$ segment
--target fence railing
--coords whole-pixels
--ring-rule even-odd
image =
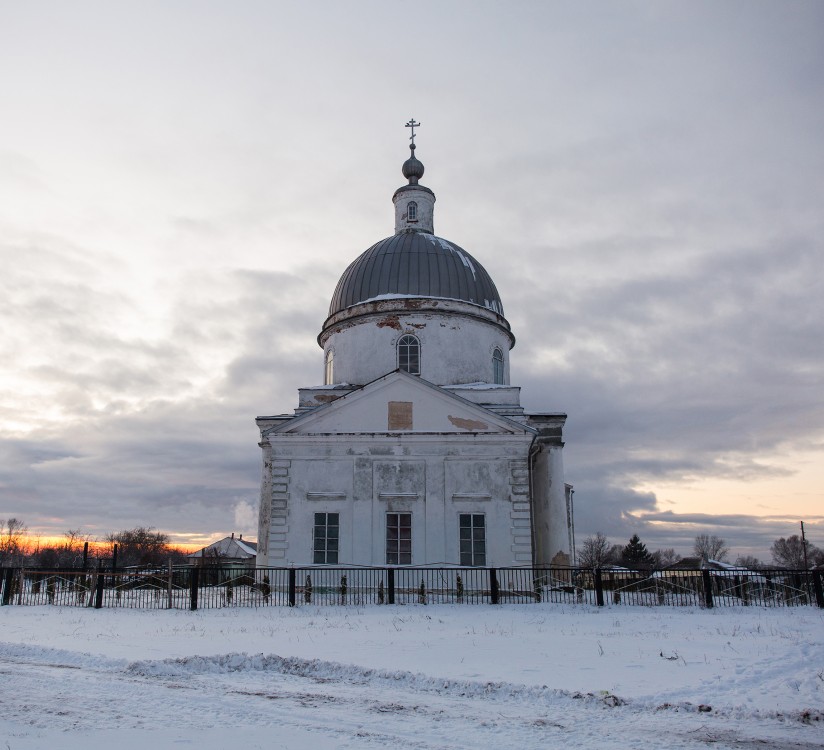
[[[186,609],[238,607],[412,604],[487,604],[543,602],[605,606],[763,606],[767,607],[824,606],[821,571],[790,570],[724,571],[702,569],[641,572],[625,570],[565,568],[368,568],[337,567],[273,568],[240,567],[236,566],[185,566],[154,570],[48,570],[29,568],[0,568],[0,604],[5,605],[50,605],[99,608]]]

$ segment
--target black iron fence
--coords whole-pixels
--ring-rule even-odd
[[[779,570],[741,571],[704,569],[643,572],[624,570],[564,568],[354,568],[348,567],[262,568],[234,566],[173,567],[154,570],[48,570],[28,568],[0,568],[0,604],[5,605],[50,605],[99,608],[182,609],[238,607],[410,604],[486,604],[544,602],[606,606],[816,606],[824,608],[821,571]]]

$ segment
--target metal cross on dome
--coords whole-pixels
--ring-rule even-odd
[[[415,131],[415,127],[419,127],[422,123],[416,122],[412,117],[409,122],[404,126],[411,129],[411,133],[410,140],[412,141],[412,145],[414,145]]]

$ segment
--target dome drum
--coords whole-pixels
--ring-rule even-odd
[[[326,385],[347,383],[362,385],[396,369],[403,369],[437,385],[508,382],[509,368],[509,352],[512,340],[510,330],[493,319],[496,315],[472,315],[470,310],[481,310],[474,306],[447,301],[442,305],[430,305],[428,300],[407,300],[414,304],[405,306],[393,300],[357,306],[371,311],[327,325],[319,338],[324,350],[324,362],[333,359],[335,372],[326,374]],[[415,350],[414,368],[406,361],[407,347],[411,344]],[[500,381],[495,379],[496,353],[503,368]],[[424,303],[415,309],[416,302]]]
[[[511,349],[516,342],[507,319],[493,310],[458,300],[443,298],[405,296],[387,297],[375,299],[360,303],[331,315],[327,318],[317,339],[319,345],[324,348],[329,337],[354,326],[371,323],[379,327],[394,328],[398,330],[405,324],[410,315],[452,314],[476,320],[497,327],[507,338],[507,349]]]

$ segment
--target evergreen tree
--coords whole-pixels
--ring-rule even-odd
[[[621,555],[621,562],[625,567],[634,568],[645,568],[650,566],[652,562],[652,556],[640,539],[636,533],[630,539],[628,544],[623,549]]]

